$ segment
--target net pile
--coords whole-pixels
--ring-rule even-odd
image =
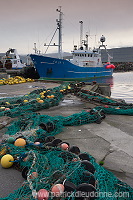
[[[102,106],[98,106],[94,108],[91,112],[92,113],[96,113],[98,111],[102,110],[102,112],[106,113],[104,114],[108,114],[125,115],[133,115],[133,104],[131,103],[127,103],[123,100],[117,100],[107,97],[104,96],[97,93],[90,91],[82,90],[76,94],[78,96],[83,99],[84,99],[89,102],[91,101],[96,102],[104,105]]]
[[[66,117],[58,116],[41,115],[34,112],[51,106],[58,105],[65,94],[72,93],[79,96],[79,94],[82,84],[66,83],[55,88],[46,90],[43,89],[35,90],[26,96],[26,95],[21,98],[11,98],[0,100],[1,107],[10,108],[10,110],[4,110],[0,112],[1,116],[7,115],[8,116],[14,117],[18,116],[18,119],[13,122],[8,128],[5,134],[4,134],[0,148],[0,158],[5,154],[11,154],[14,158],[13,167],[22,172],[22,175],[25,180],[22,186],[12,194],[5,198],[1,198],[1,200],[26,200],[41,199],[50,200],[69,199],[73,200],[77,199],[80,200],[84,199],[85,200],[84,195],[91,195],[90,199],[106,200],[111,199],[124,200],[126,199],[133,200],[133,188],[119,180],[111,173],[95,162],[94,158],[86,152],[81,152],[78,146],[71,146],[71,144],[54,137],[56,135],[62,131],[65,126],[79,125],[91,123],[99,123],[104,119],[107,108],[103,106],[96,107],[88,112],[84,111]],[[15,141],[19,139],[23,139],[26,143],[23,147],[15,145]],[[127,110],[132,109],[131,105],[127,105]],[[59,190],[55,192],[55,185]],[[44,100],[40,104],[38,100]],[[90,94],[83,93],[89,97]],[[24,102],[24,100],[28,100],[28,102]],[[21,100],[23,102],[17,102]],[[93,94],[93,96],[97,96]]]
[[[33,82],[34,80],[35,79],[28,78],[24,79],[26,78],[19,76],[14,76],[16,77],[12,77],[7,79],[4,79],[6,78],[0,79],[0,85],[8,85],[6,84],[10,85],[23,83],[28,82]]]
[[[9,98],[0,99],[0,111],[1,109],[0,116],[3,116],[15,117],[19,116],[21,114],[25,114],[26,112],[30,113],[36,111],[37,111],[48,108],[53,106],[57,106],[62,99],[64,95],[64,91],[65,91],[68,85],[68,83],[65,83],[60,86],[52,89],[41,89],[35,90],[29,94],[27,94],[21,97]],[[60,91],[61,89],[61,93]]]

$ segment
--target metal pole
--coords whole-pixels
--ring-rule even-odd
[[[82,46],[83,34],[83,21],[79,21],[80,25],[80,49]]]
[[[57,20],[57,23],[59,31],[59,38],[58,41],[59,39],[58,50],[58,57],[61,58],[62,58],[62,17],[63,13],[61,11],[61,5],[58,10],[57,8],[57,10],[59,13],[59,20]]]

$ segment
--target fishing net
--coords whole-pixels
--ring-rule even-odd
[[[132,114],[133,105],[120,102],[119,109],[116,109],[119,106],[107,105],[107,103],[119,103],[112,99],[101,96],[95,93],[91,93],[87,91],[81,90],[83,83],[64,83],[58,87],[51,89],[43,89],[35,90],[29,94],[25,95],[21,98],[8,98],[0,100],[0,107],[6,107],[1,109],[0,116],[18,117],[8,127],[2,139],[0,149],[0,157],[3,158],[3,155],[8,154],[12,155],[14,159],[13,163],[13,167],[21,172],[24,179],[22,186],[7,197],[0,199],[3,200],[25,200],[42,199],[57,200],[62,199],[80,200],[84,199],[113,200],[133,200],[133,188],[118,179],[111,173],[97,163],[93,157],[86,152],[81,152],[78,146],[71,146],[71,144],[64,142],[58,138],[53,137],[61,132],[65,126],[74,126],[92,123],[100,123],[105,117],[105,113],[110,114],[119,114],[125,111],[125,114]],[[34,112],[36,111],[58,105],[64,95],[69,93],[72,93],[77,96],[89,100],[93,97],[92,101],[96,101],[100,98],[102,101],[106,99],[106,106],[98,106],[88,111],[82,111],[66,117],[62,116],[57,116],[41,115]],[[24,145],[17,146],[16,143],[20,139],[26,142]],[[54,186],[58,186],[58,192],[54,192]],[[28,100],[28,102],[24,102],[24,100]],[[11,108],[8,110],[4,110],[7,108]],[[88,195],[88,198],[83,195]],[[113,113],[115,109],[116,113]]]
[[[16,77],[12,77],[7,79],[4,79],[6,78],[0,79],[0,86],[2,85],[6,85],[9,84],[7,85],[19,84],[27,82],[33,82],[34,80],[35,79],[28,78],[24,79],[26,78],[19,76],[14,76]]]

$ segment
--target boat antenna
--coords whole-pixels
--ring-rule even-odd
[[[35,52],[36,55],[37,51],[36,43],[34,43],[34,48],[33,49]]]
[[[62,18],[63,14],[61,10],[61,6],[58,7],[60,8],[55,10],[58,12],[59,12],[59,19],[56,20],[57,24],[57,27],[59,31],[58,47],[58,57],[61,58],[62,58]]]
[[[106,47],[107,46],[103,44],[105,41],[105,37],[102,35],[100,39],[101,44],[102,43],[99,47],[100,50],[101,47],[105,47],[104,48],[107,54],[108,58],[108,62],[110,63],[110,59],[113,59],[112,55],[111,57]]]
[[[82,43],[83,37],[83,21],[79,21],[80,25],[80,49],[83,49]]]
[[[82,40],[83,42],[84,47],[85,45],[85,50],[88,50],[88,34],[86,32],[86,40]]]

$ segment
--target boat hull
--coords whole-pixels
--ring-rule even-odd
[[[31,54],[30,56],[35,66],[35,67],[41,78],[49,80],[87,80],[96,78],[112,76],[113,72],[113,69],[106,69],[105,66],[91,67],[81,67],[73,64],[69,61],[68,60],[60,59],[49,57],[44,56],[40,55]]]

